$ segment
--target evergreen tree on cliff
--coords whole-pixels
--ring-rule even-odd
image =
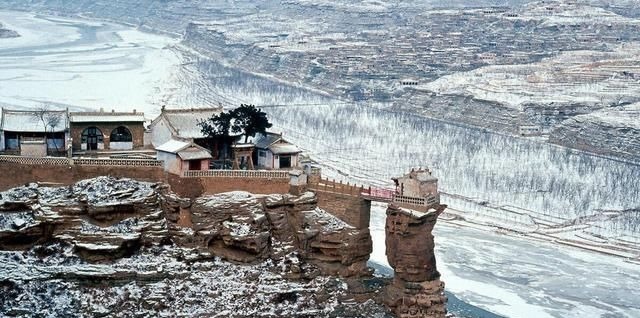
[[[232,131],[236,133],[242,132],[244,134],[245,138],[244,142],[246,143],[249,137],[254,137],[257,133],[266,134],[266,130],[272,126],[267,117],[266,113],[253,105],[241,104],[241,106],[231,111],[235,119]]]
[[[267,117],[266,113],[253,105],[245,104],[241,104],[240,107],[234,109],[227,112],[222,112],[211,117],[204,121],[198,123],[203,134],[214,140],[217,145],[231,145],[236,137],[230,134],[235,134],[243,133],[245,137],[243,142],[247,143],[249,137],[253,137],[258,133],[265,134],[267,129],[272,126]]]

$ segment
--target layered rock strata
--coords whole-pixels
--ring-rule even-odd
[[[389,263],[395,272],[393,282],[386,287],[384,301],[399,318],[443,318],[446,314],[446,297],[444,293],[444,284],[440,279],[440,275],[436,267],[436,261],[434,253],[434,242],[432,231],[438,216],[444,209],[445,205],[438,205],[425,213],[406,209],[391,204],[387,210],[387,218],[385,227],[386,237],[386,252]]]
[[[317,199],[313,193],[307,192],[297,196],[288,194],[256,195],[245,192],[232,192],[199,197],[192,200],[179,197],[165,185],[102,177],[80,182],[70,186],[55,188],[41,187],[35,184],[3,192],[0,201],[0,249],[24,249],[39,243],[55,240],[73,245],[76,253],[88,261],[114,260],[133,253],[142,246],[174,243],[182,247],[195,249],[204,255],[217,256],[237,263],[252,263],[279,258],[293,252],[317,266],[324,275],[358,276],[370,274],[366,264],[372,248],[368,229],[357,229],[317,207]]]

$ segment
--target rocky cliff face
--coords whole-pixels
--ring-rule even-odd
[[[300,195],[254,195],[244,192],[234,192],[202,197],[191,200],[178,197],[164,185],[101,177],[65,187],[52,188],[29,185],[0,193],[0,314],[8,316],[19,316],[28,313],[58,316],[101,316],[124,317],[136,313],[146,316],[166,316],[197,315],[227,317],[338,317],[386,317],[386,310],[375,302],[355,303],[348,301],[354,297],[347,289],[354,281],[326,275],[358,276],[367,274],[366,263],[372,246],[368,230],[357,230],[318,208],[313,192]]]
[[[441,205],[425,213],[404,209],[391,204],[387,210],[387,219],[385,227],[386,237],[386,252],[389,263],[394,269],[395,275],[392,284],[386,287],[384,301],[393,310],[397,317],[408,318],[425,318],[446,317],[446,297],[444,293],[444,283],[440,281],[440,275],[437,271],[432,231],[439,214],[444,210],[445,206]]]

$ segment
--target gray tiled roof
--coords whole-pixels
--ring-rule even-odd
[[[163,111],[162,115],[169,122],[170,126],[174,128],[178,137],[185,138],[202,138],[207,137],[202,133],[198,122],[206,120],[214,115],[218,114],[223,110],[220,108],[205,108],[201,109],[170,110]]]
[[[72,123],[77,122],[77,123],[86,122],[144,122],[145,118],[143,113],[132,113],[100,112],[71,112],[70,115],[70,120]]]
[[[2,117],[0,125],[0,130],[15,132],[45,132],[45,128],[44,125],[40,119],[36,117],[36,111],[10,110],[2,109]],[[60,117],[60,123],[55,127],[47,127],[46,132],[63,132],[69,128],[69,123],[66,111],[49,111],[50,114],[54,114]]]
[[[256,148],[262,149],[266,149],[271,145],[281,139],[281,135],[268,132],[266,135],[259,134],[254,137],[253,142],[255,144]]]

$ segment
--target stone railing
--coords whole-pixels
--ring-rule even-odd
[[[87,158],[85,159],[73,159],[73,163],[77,165],[107,166],[129,166],[152,167],[159,167],[163,165],[163,162],[161,161],[150,159],[101,159]]]
[[[23,164],[30,165],[70,165],[69,159],[63,157],[59,158],[53,157],[30,157],[7,155],[0,155],[0,162],[7,162]]]
[[[401,203],[419,206],[426,206],[426,199],[424,198],[395,195],[392,200],[392,202],[397,203]]]
[[[162,166],[162,161],[160,161],[149,159],[94,159],[90,158],[84,159],[70,159],[62,157],[28,157],[20,156],[0,155],[0,162],[8,162],[31,165],[83,165],[106,166],[129,166],[152,167],[158,167]]]
[[[183,177],[212,177],[235,178],[249,178],[272,179],[290,179],[289,172],[290,171],[272,170],[207,170],[189,170],[184,172]]]

